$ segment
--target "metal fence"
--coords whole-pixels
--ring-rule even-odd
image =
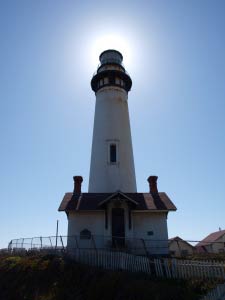
[[[23,238],[11,240],[7,248],[11,251],[24,251],[45,250],[66,251],[70,253],[78,249],[90,249],[121,251],[129,253],[144,255],[168,255],[168,240],[150,240],[130,238],[125,238],[106,236],[89,235],[77,236],[53,236],[43,237]]]
[[[199,242],[197,241],[186,241],[177,239],[169,240],[163,240],[149,239],[116,237],[108,236],[92,235],[87,231],[80,235],[66,236],[59,235],[59,236],[38,237],[14,239],[8,245],[9,250],[19,251],[24,250],[39,250],[48,249],[60,251],[72,251],[75,249],[95,249],[118,250],[129,253],[151,256],[152,255],[169,255],[173,257],[186,257],[197,253],[200,251],[192,246]],[[225,243],[216,241],[211,243],[211,246],[208,251],[200,254],[207,254],[219,249],[220,254],[225,255]],[[206,245],[208,245],[207,241]]]

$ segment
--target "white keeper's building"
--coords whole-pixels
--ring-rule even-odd
[[[120,52],[113,50],[107,50],[100,54],[100,65],[91,81],[91,86],[96,96],[96,101],[92,147],[89,186],[88,192],[83,193],[81,187],[83,179],[81,176],[74,176],[74,191],[65,194],[58,211],[65,211],[68,218],[68,249],[93,247],[110,249],[116,247],[134,250],[140,253],[144,251],[150,254],[168,254],[168,245],[167,216],[169,211],[175,211],[176,208],[165,192],[158,192],[157,185],[157,176],[150,176],[148,180],[150,189],[146,194],[137,192],[128,106],[128,93],[132,87],[132,82],[122,63],[123,58]]]

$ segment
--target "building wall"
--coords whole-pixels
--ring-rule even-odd
[[[145,247],[147,248],[149,254],[168,254],[168,241],[167,224],[166,213],[136,212],[132,210],[131,217],[132,226],[129,228],[128,206],[125,202],[120,205],[125,211],[125,230],[126,246],[137,249],[137,254],[146,254]],[[112,228],[111,223],[111,211],[115,204],[111,203],[107,206],[108,214],[108,229],[105,228],[105,211],[70,212],[68,218],[68,248],[78,247],[83,248],[92,248],[96,246],[98,248],[107,247],[111,247],[112,238],[111,237]],[[80,232],[85,229],[89,230],[94,237],[94,239],[80,239]],[[145,246],[143,242],[141,239],[145,239]]]
[[[104,227],[105,229],[105,215],[104,211],[90,211],[92,212],[84,211],[80,211],[78,212],[70,212],[68,218],[68,243],[67,241],[68,248],[76,247],[85,248],[94,248],[95,245],[99,248],[104,246],[103,236],[105,235]],[[80,239],[80,233],[85,229],[90,231],[92,235],[95,235],[95,244],[94,244],[92,239]]]
[[[139,239],[144,239],[145,241],[146,248],[149,249],[149,254],[168,254],[168,244],[167,217],[166,213],[162,212],[161,213],[153,212],[132,212],[133,237]]]
[[[205,246],[205,247],[209,253],[216,253],[225,252],[225,234],[215,242],[209,245]]]
[[[175,240],[171,240],[171,242],[169,244],[169,251],[172,256],[174,256],[178,257],[183,256],[192,255],[194,251],[193,250],[194,248],[190,245],[183,241],[178,240],[178,242]]]

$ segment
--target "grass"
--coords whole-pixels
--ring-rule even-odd
[[[23,257],[17,256],[4,256],[0,257],[0,299],[3,300],[98,300],[188,300],[195,300],[199,299],[210,289],[214,287],[216,281],[196,280],[178,280],[158,279],[142,273],[131,273],[119,271],[115,272],[90,267],[79,264],[67,258],[59,257],[52,255],[46,255],[44,256],[38,255],[36,256],[27,256]]]

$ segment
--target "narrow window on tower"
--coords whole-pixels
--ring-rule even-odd
[[[111,165],[119,165],[119,140],[115,139],[111,139],[113,140],[106,140],[107,144],[107,163]]]
[[[116,163],[117,161],[117,149],[116,144],[110,144],[110,163]]]

